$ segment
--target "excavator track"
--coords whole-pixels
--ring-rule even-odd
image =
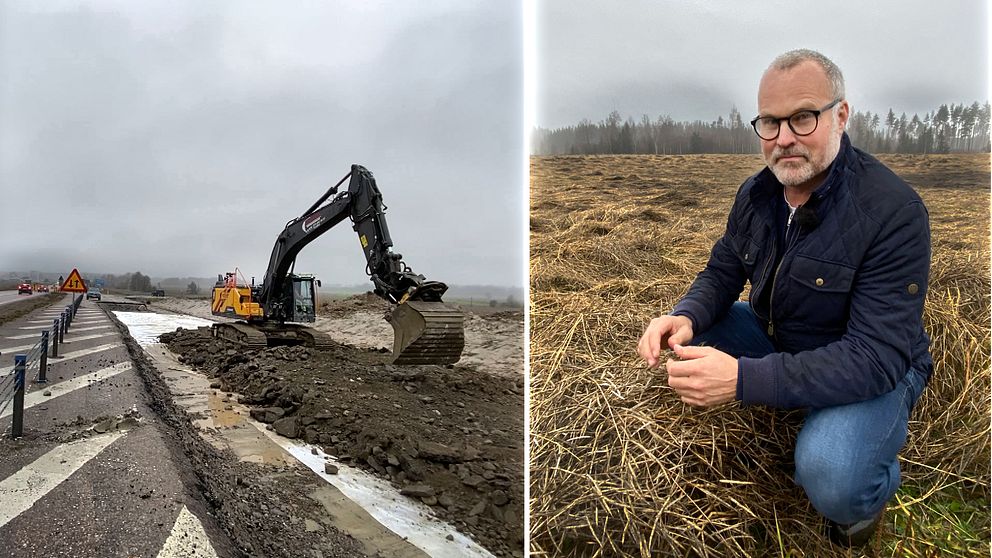
[[[231,323],[214,323],[213,326],[214,337],[224,339],[239,344],[248,348],[265,348],[267,345],[267,339],[265,334],[244,322],[235,322]]]
[[[264,348],[268,346],[293,345],[302,345],[320,350],[325,349],[335,344],[331,337],[314,329],[297,324],[250,324],[243,322],[217,323],[213,325],[215,336],[237,343],[248,348]]]
[[[394,330],[393,364],[403,365],[416,364],[452,364],[458,361],[464,348],[464,314],[455,307],[439,302],[408,301],[397,306],[391,314],[390,322]]]

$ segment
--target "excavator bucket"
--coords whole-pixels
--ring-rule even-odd
[[[408,301],[398,305],[393,311],[389,320],[394,330],[393,364],[451,364],[458,361],[464,348],[464,335],[463,314],[458,309],[441,302]]]

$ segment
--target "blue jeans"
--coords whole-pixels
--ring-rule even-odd
[[[880,512],[899,487],[900,471],[897,454],[906,441],[909,414],[925,387],[926,379],[921,372],[911,368],[895,389],[874,399],[845,405],[810,410],[798,435],[795,449],[796,483],[802,486],[814,507],[825,517],[839,524],[850,524],[873,517]],[[691,343],[710,345],[736,357],[745,356],[758,358],[776,351],[746,302],[737,302],[724,318],[707,331],[695,336]]]

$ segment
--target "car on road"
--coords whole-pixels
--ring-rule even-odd
[[[37,289],[36,288],[37,292],[42,292],[46,293],[49,292],[49,287],[46,285],[40,285]]]
[[[86,293],[86,299],[88,300],[93,299],[97,300],[101,300],[101,293],[99,288],[89,288]]]
[[[18,287],[18,294],[32,294],[33,292],[32,285],[29,283],[21,283]]]
[[[162,297],[166,296],[165,290],[161,289],[156,289],[151,292],[151,296]]]

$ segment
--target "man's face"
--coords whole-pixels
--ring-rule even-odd
[[[840,141],[847,119],[849,109],[846,101],[841,101],[836,109],[829,109],[821,114],[815,132],[806,136],[798,136],[793,133],[786,121],[782,121],[778,137],[773,140],[760,140],[763,154],[767,165],[782,184],[811,190],[820,184],[825,176],[825,172],[839,151]],[[759,86],[758,101],[759,115],[785,118],[801,110],[818,110],[834,100],[826,74],[818,64],[808,61],[786,70],[769,69],[763,76]]]

